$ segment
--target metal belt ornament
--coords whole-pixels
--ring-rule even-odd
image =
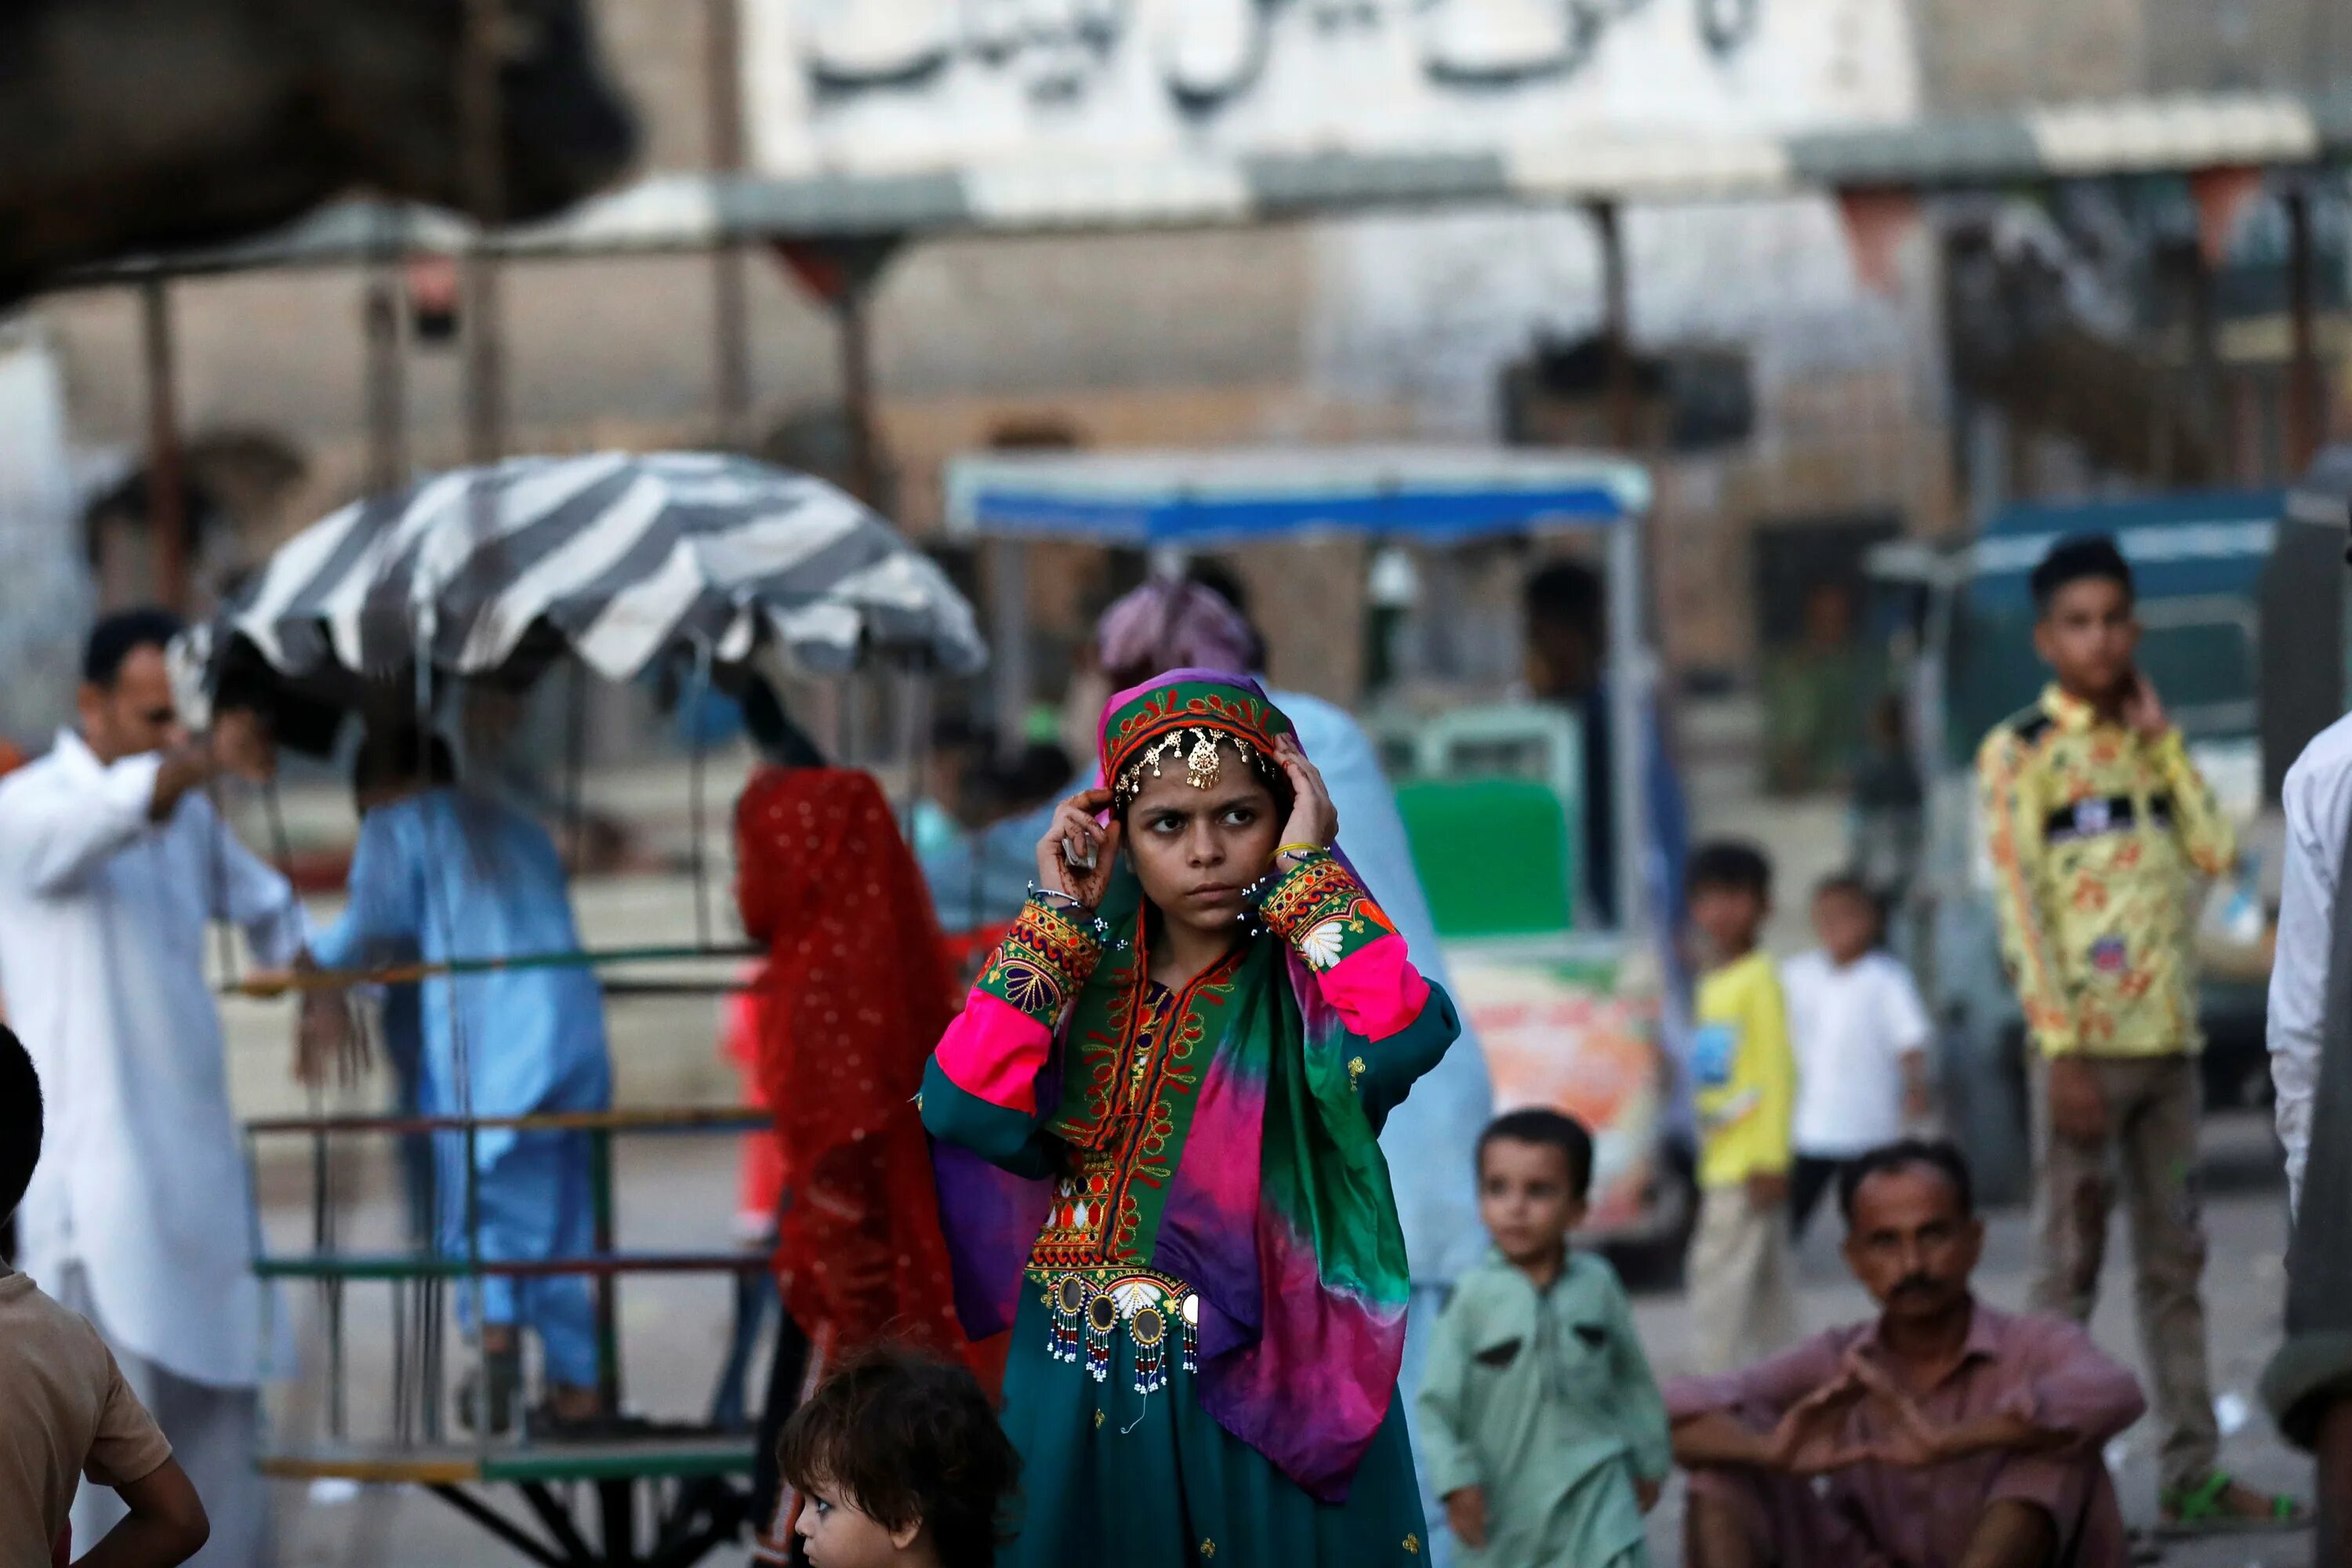
[[[1046,1279],[1052,1319],[1050,1352],[1055,1360],[1075,1365],[1083,1357],[1089,1373],[1098,1384],[1109,1380],[1112,1342],[1122,1322],[1135,1352],[1135,1392],[1147,1394],[1166,1388],[1171,1339],[1186,1373],[1197,1371],[1198,1295],[1177,1280],[1143,1271],[1103,1277],[1067,1272]]]

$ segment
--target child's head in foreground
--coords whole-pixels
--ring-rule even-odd
[[[988,1568],[1004,1535],[1006,1508],[1017,1488],[1019,1460],[978,1380],[962,1365],[885,1348],[858,1356],[833,1373],[790,1419],[780,1440],[781,1474],[804,1498],[797,1527],[811,1563],[822,1568]]]
[[[1492,1121],[1480,1136],[1476,1154],[1481,1218],[1506,1260],[1523,1268],[1555,1263],[1564,1249],[1568,1234],[1584,1219],[1593,1163],[1593,1144],[1588,1131],[1572,1119],[1551,1109],[1531,1108],[1509,1111]]]
[[[0,1025],[0,1222],[11,1216],[22,1202],[38,1159],[43,1140],[44,1114],[39,1082],[28,1054],[13,1032]]]
[[[1755,845],[1720,839],[1702,845],[1691,855],[1685,878],[1691,922],[1706,940],[1709,963],[1719,963],[1740,958],[1754,948],[1770,908],[1771,869],[1768,858]]]

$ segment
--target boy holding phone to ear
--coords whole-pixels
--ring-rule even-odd
[[[2196,1193],[2200,1036],[2192,926],[2195,885],[2234,863],[2234,834],[2136,658],[2139,636],[2131,569],[2111,537],[2084,535],[2058,540],[2032,575],[2036,650],[2056,677],[2036,703],[1996,727],[1979,752],[1978,776],[2004,952],[2030,1037],[2037,1175],[2035,1308],[2088,1321],[2095,1298],[2115,1184],[2108,1174],[2112,1149],[2131,1212],[2141,1336],[2162,1425],[2161,1504],[2165,1526],[2188,1532],[2256,1528],[2295,1521],[2294,1505],[2241,1487],[2219,1468],[2200,1283],[2205,1251]]]

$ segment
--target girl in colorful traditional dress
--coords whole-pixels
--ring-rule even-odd
[[[1024,1461],[1019,1535],[1000,1560],[1005,1565],[1421,1564],[1426,1534],[1396,1383],[1405,1326],[1408,1266],[1378,1133],[1383,1119],[1459,1032],[1452,1002],[1414,970],[1395,931],[1334,848],[1339,824],[1321,779],[1260,687],[1223,674],[1181,669],[1111,699],[1100,731],[1103,787],[1067,801],[1038,847],[1037,889],[929,1064],[923,1095],[961,1314],[974,1337],[1013,1327],[1003,1418]]]

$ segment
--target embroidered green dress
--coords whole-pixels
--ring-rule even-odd
[[[1020,1140],[1010,1167],[1025,1174],[1057,1166],[1049,1208],[1026,1267],[1004,1383],[1004,1425],[1024,1457],[1021,1533],[999,1560],[1003,1568],[1061,1568],[1116,1563],[1139,1568],[1171,1568],[1210,1561],[1280,1567],[1421,1562],[1426,1532],[1402,1407],[1393,1401],[1341,1504],[1320,1503],[1202,1408],[1197,1394],[1197,1300],[1189,1283],[1154,1269],[1150,1233],[1165,1183],[1181,1161],[1200,1085],[1203,1035],[1233,1000],[1234,977],[1248,960],[1276,957],[1244,947],[1179,993],[1148,982],[1135,987],[1137,1021],[1127,1049],[1101,1060],[1117,1109],[1089,1130],[1057,1115],[1044,1128],[963,1091],[933,1065],[922,1110],[934,1136],[978,1149]],[[1438,1055],[1452,1029],[1450,1016],[1386,1042],[1389,1055]],[[1305,1418],[1318,1396],[1310,1383],[1288,1392]]]
[[[1265,902],[1268,927],[1179,990],[1148,979],[1149,920],[1130,879],[1105,904],[1114,945],[1043,903],[1032,902],[929,1066],[921,1109],[935,1140],[1029,1184],[1035,1201],[982,1218],[970,1170],[940,1159],[941,1201],[963,1305],[966,1269],[1005,1268],[1019,1288],[1003,1396],[1003,1425],[1024,1459],[1018,1534],[998,1561],[1006,1568],[1241,1563],[1279,1568],[1423,1563],[1426,1531],[1395,1377],[1402,1328],[1404,1259],[1377,1134],[1381,1119],[1459,1032],[1451,1003],[1404,963],[1402,943],[1342,863],[1326,857],[1283,878]]]

